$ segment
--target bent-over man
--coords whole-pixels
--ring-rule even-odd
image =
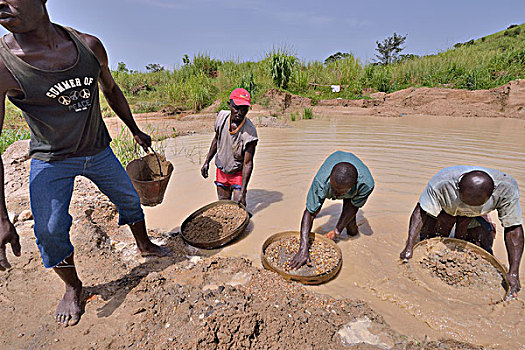
[[[522,213],[519,202],[519,189],[516,180],[510,176],[497,170],[481,167],[460,165],[442,169],[430,180],[423,192],[410,218],[409,233],[405,248],[400,255],[401,260],[411,259],[413,252],[416,241],[437,236],[448,237],[455,225],[455,238],[467,240],[480,246],[491,253],[495,234],[495,229],[488,219],[487,214],[497,209],[500,222],[504,228],[504,238],[508,255],[509,266],[508,277],[510,285],[508,298],[515,298],[520,289],[519,272],[519,266],[523,251],[524,242]]]
[[[343,199],[343,205],[341,214],[335,228],[326,235],[333,240],[338,239],[345,227],[349,236],[354,236],[358,234],[358,227],[356,221],[356,215],[358,211],[366,202],[373,190],[375,185],[372,175],[369,169],[358,157],[351,153],[338,151],[329,156],[321,166],[313,180],[307,196],[306,207],[302,217],[301,228],[300,249],[291,262],[291,268],[295,269],[310,262],[308,242],[308,236],[311,230],[314,219],[321,209],[325,199]]]

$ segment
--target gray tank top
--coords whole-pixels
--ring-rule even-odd
[[[45,161],[59,160],[72,157],[95,155],[108,147],[111,139],[101,115],[99,96],[98,80],[100,72],[100,65],[95,55],[72,29],[57,26],[67,33],[76,46],[78,55],[75,63],[67,69],[55,71],[50,71],[37,68],[27,63],[11,52],[2,36],[0,48],[0,55],[5,65],[18,82],[24,94],[23,98],[8,97],[12,103],[21,109],[31,131],[31,138],[29,155],[33,158]]]

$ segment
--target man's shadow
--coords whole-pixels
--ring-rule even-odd
[[[270,191],[262,189],[250,189],[247,193],[247,202],[248,206],[247,209],[250,213],[254,214],[259,212],[265,209],[271,205],[271,204],[279,202],[283,200],[283,196],[282,192],[276,191]]]
[[[312,231],[321,234],[325,234],[334,229],[339,219],[341,212],[342,208],[342,204],[335,204],[322,209],[317,216],[316,219],[327,216],[330,216],[326,223],[319,226],[315,226]],[[360,208],[357,213],[357,217],[356,219],[359,231],[359,234],[355,236],[350,236],[346,233],[346,229],[342,235],[341,234],[340,240],[344,240],[353,239],[358,237],[362,234],[366,236],[370,236],[374,233],[367,219],[366,219],[364,210]]]
[[[261,189],[249,189],[247,195],[247,204],[248,202],[247,210],[253,215],[269,207],[272,203],[276,203],[282,201],[283,197],[282,193],[278,191],[272,191]],[[246,228],[246,229],[231,241],[218,248],[212,249],[195,248],[198,252],[199,255],[209,257],[217,254],[225,247],[236,244],[248,237],[254,229],[254,224],[251,218]],[[181,227],[178,226],[170,230],[170,235],[176,235],[181,233]]]
[[[116,309],[120,307],[125,300],[128,294],[146,277],[151,273],[162,271],[171,266],[187,259],[186,254],[180,254],[180,252],[175,252],[173,247],[170,247],[168,240],[168,248],[173,249],[170,255],[163,257],[150,257],[143,263],[135,267],[128,273],[116,280],[92,286],[88,286],[84,287],[83,292],[86,300],[95,295],[99,295],[103,300],[108,302],[104,306],[97,310],[98,317],[110,317]],[[85,309],[85,300],[83,307]]]

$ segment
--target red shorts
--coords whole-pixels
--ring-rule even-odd
[[[222,187],[228,189],[232,188],[235,189],[241,189],[242,187],[242,170],[239,171],[235,173],[231,174],[224,173],[224,172],[217,168],[216,175],[216,179],[215,184],[220,187]]]

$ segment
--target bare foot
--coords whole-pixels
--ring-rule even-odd
[[[163,257],[169,255],[171,252],[169,248],[163,246],[159,246],[151,242],[150,243],[145,246],[146,247],[141,247],[137,248],[138,253],[143,257],[149,257],[153,256],[158,257]]]
[[[79,321],[81,313],[81,309],[80,305],[82,290],[82,284],[78,284],[80,285],[76,287],[66,287],[66,291],[62,299],[57,307],[56,312],[55,318],[57,323],[59,323],[65,327],[70,326],[76,325]]]
[[[340,235],[337,234],[335,230],[333,230],[329,232],[326,235],[326,237],[334,241],[337,241],[339,239]]]
[[[358,226],[355,224],[351,225],[349,225],[345,228],[347,228],[347,234],[350,236],[355,236],[359,234]]]

